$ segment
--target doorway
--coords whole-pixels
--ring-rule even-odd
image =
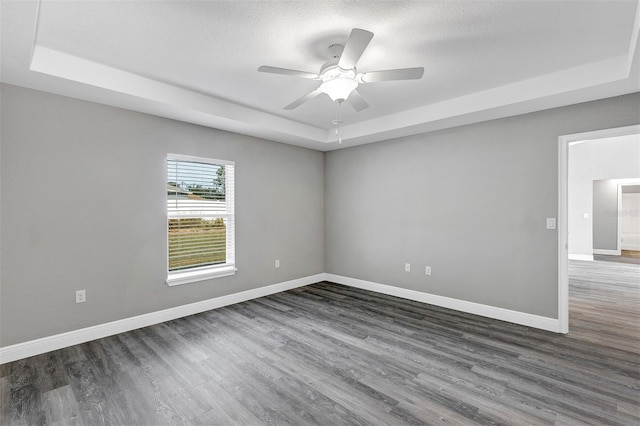
[[[593,259],[597,261],[636,264],[640,264],[640,179],[611,179],[593,181],[593,204],[594,208],[593,233],[594,237],[593,248]]]
[[[620,205],[618,219],[618,223],[621,257],[630,263],[636,263],[640,264],[640,180],[630,183],[623,183],[618,186]]]
[[[569,150],[570,146],[592,141],[636,135],[640,135],[640,125],[623,127],[569,135],[559,137],[559,150],[558,227],[558,307],[559,333],[569,333],[569,281],[568,270],[570,253],[569,222]],[[593,260],[593,235],[591,218],[593,214],[592,207],[588,206],[592,203],[592,199],[588,202],[582,201],[584,211],[581,211],[581,221],[575,221],[575,215],[576,211],[572,211],[572,259],[585,260]],[[587,238],[582,238],[585,234]],[[573,225],[578,224],[577,228]]]

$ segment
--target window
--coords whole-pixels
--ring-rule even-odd
[[[235,274],[234,201],[234,162],[170,154],[167,158],[167,202],[168,270],[167,285],[175,285]]]

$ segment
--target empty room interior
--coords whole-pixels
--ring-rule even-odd
[[[112,1],[0,0],[0,425],[303,425],[506,424],[521,425],[640,424],[640,1]]]

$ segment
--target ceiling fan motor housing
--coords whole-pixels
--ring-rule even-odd
[[[329,54],[330,52],[330,57],[335,60],[339,60],[344,50],[344,45],[340,44],[333,44],[328,47]]]

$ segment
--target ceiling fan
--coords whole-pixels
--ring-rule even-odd
[[[357,71],[356,64],[373,37],[374,33],[361,29],[353,28],[344,46],[336,43],[328,47],[332,58],[321,67],[319,74],[289,69],[267,66],[258,67],[259,72],[279,74],[321,81],[321,85],[311,92],[301,97],[283,108],[287,110],[292,110],[315,97],[323,93],[327,94],[332,100],[341,104],[347,99],[356,111],[360,111],[370,106],[356,89],[361,84],[386,81],[420,79],[425,71],[423,67],[384,70],[361,73]]]

